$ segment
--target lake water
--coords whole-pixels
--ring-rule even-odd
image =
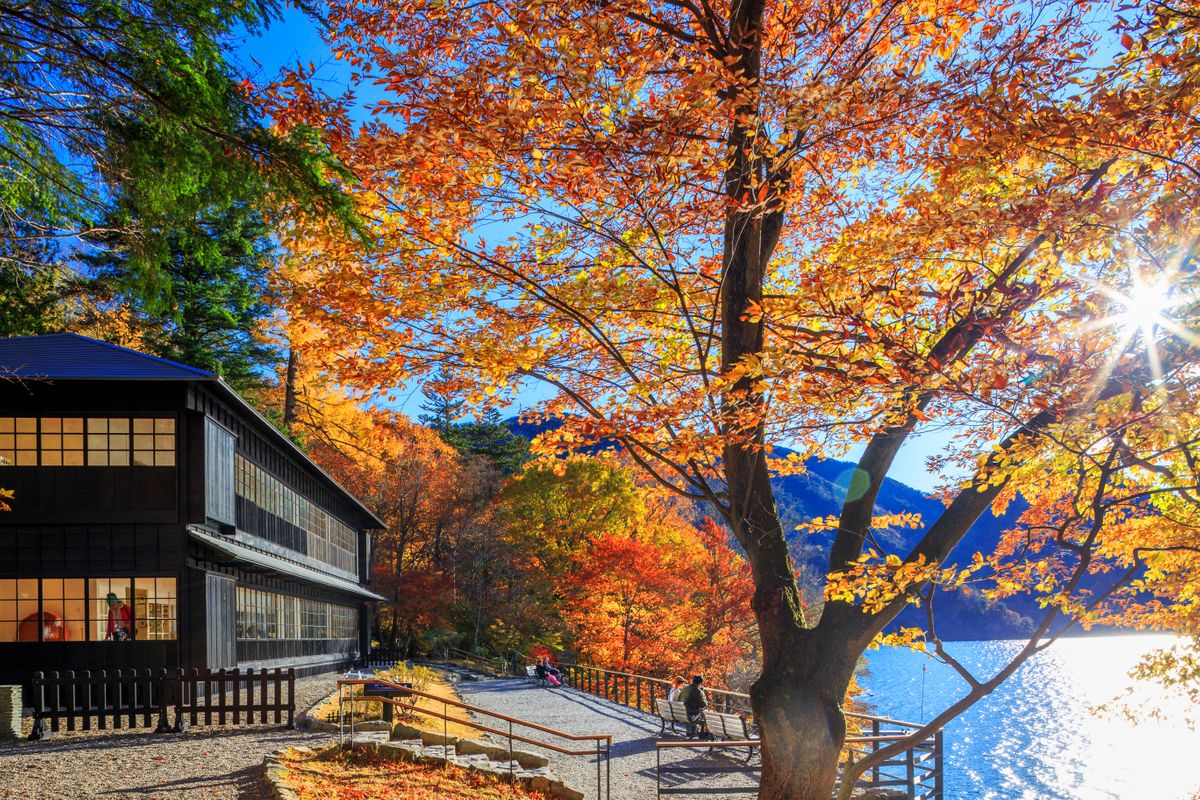
[[[946,762],[945,787],[948,800],[1200,800],[1200,733],[1186,727],[1176,699],[1171,720],[1133,723],[1122,718],[1096,716],[1088,710],[1121,694],[1130,684],[1127,673],[1143,653],[1174,641],[1168,636],[1115,636],[1061,640],[1029,661],[1001,687],[948,725],[945,731]],[[874,713],[904,720],[925,721],[966,693],[967,685],[950,667],[907,649],[887,648],[867,653],[870,674],[865,682]],[[946,648],[981,678],[989,677],[1020,649],[1020,642],[950,642]],[[1142,689],[1138,699],[1153,703],[1158,697]]]

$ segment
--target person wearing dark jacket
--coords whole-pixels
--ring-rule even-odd
[[[690,684],[684,687],[680,693],[679,699],[685,706],[688,721],[687,732],[687,738],[704,738],[707,734],[703,721],[703,713],[707,705],[707,696],[701,687],[704,680],[703,676],[694,675]]]

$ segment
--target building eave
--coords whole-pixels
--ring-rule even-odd
[[[305,565],[208,531],[199,526],[188,525],[188,533],[193,539],[214,550],[241,562],[248,563],[305,582],[354,594],[366,599],[378,601],[386,599],[354,582],[324,573]]]

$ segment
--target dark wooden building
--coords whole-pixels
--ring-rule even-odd
[[[10,511],[0,513],[0,683],[26,683],[33,671],[129,668],[295,667],[301,674],[338,669],[367,651],[371,604],[380,598],[367,588],[371,550],[370,530],[383,524],[214,374],[74,334],[0,339],[0,487],[13,492]]]

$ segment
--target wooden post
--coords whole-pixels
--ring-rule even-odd
[[[84,731],[91,730],[92,720],[92,716],[94,712],[93,699],[93,683],[90,678],[83,684],[83,705],[84,709],[83,718],[83,727]]]
[[[267,692],[268,686],[268,670],[264,669],[260,671],[259,713],[259,722],[263,724],[268,723],[268,696]],[[276,668],[276,681],[278,681],[278,668]]]
[[[287,711],[288,727],[295,727],[294,718],[295,701],[294,696],[295,672],[295,668],[288,668],[288,700]]]
[[[45,720],[43,715],[46,711],[44,672],[33,672],[33,692],[34,714],[34,724],[29,737],[33,741],[43,740],[48,734],[45,729]]]
[[[98,727],[102,730],[106,730],[108,723],[107,716],[109,712],[110,700],[110,690],[108,677],[106,671],[102,670],[98,673],[99,680],[100,694],[98,709]]]

